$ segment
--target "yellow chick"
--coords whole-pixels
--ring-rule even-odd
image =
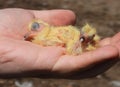
[[[56,26],[58,27],[50,25],[40,20],[33,20],[29,25],[29,31],[32,33],[26,34],[25,39],[26,40],[30,41],[36,44],[43,46],[61,46],[65,48],[66,48],[66,54],[73,55],[78,55],[82,53],[83,52],[96,49],[98,43],[100,39],[100,38],[96,33],[96,29],[93,28],[87,24],[80,30],[76,27],[71,25],[67,26]]]

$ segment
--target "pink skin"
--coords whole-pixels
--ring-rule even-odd
[[[6,74],[12,74],[14,77],[14,74],[21,74],[25,72],[33,72],[32,75],[35,74],[34,71],[39,71],[39,73],[42,73],[42,71],[46,71],[63,76],[67,73],[68,74],[70,74],[77,71],[82,71],[80,70],[86,69],[90,66],[104,61],[107,60],[114,60],[119,59],[120,49],[120,33],[117,34],[111,38],[109,38],[102,40],[100,44],[102,46],[101,47],[94,51],[83,53],[84,54],[78,56],[74,56],[64,55],[65,50],[64,49],[64,48],[52,46],[50,47],[42,47],[27,41],[23,41],[23,37],[27,32],[27,26],[29,22],[35,18],[39,18],[51,24],[56,26],[63,25],[67,25],[74,24],[75,22],[75,17],[74,13],[68,10],[58,10],[38,11],[32,10],[16,9],[2,9],[4,10],[0,10],[0,56],[0,75]],[[102,69],[102,67],[101,66],[101,71],[106,71]]]

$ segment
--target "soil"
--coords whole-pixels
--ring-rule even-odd
[[[0,0],[0,8],[17,8],[34,9],[38,10],[57,9],[69,9],[75,12],[77,16],[77,21],[76,25],[79,26],[81,26],[85,24],[86,22],[89,23],[98,29],[98,33],[104,38],[104,37],[108,37],[112,36],[118,32],[120,31],[120,0]],[[74,80],[56,79],[49,79],[31,78],[25,78],[7,79],[0,79],[0,87],[120,87],[120,67],[120,62],[117,63],[117,64],[107,71],[101,75],[97,76],[98,77],[88,79],[80,80]],[[23,85],[26,81],[27,83],[27,85]],[[19,86],[22,85],[24,86]]]

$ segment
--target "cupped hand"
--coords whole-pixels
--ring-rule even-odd
[[[66,25],[74,24],[75,22],[75,17],[74,13],[68,10],[54,10],[38,11],[34,10],[16,9],[3,9],[1,10],[0,11],[0,59],[0,77],[4,77],[25,76],[35,76],[44,77],[49,78],[47,77],[56,78],[80,78],[85,77],[85,78],[99,74],[107,69],[109,65],[107,65],[108,62],[112,60],[115,60],[119,58],[120,50],[119,43],[120,45],[120,37],[119,39],[120,34],[118,34],[112,38],[106,39],[100,42],[101,47],[97,49],[94,51],[83,53],[84,54],[78,56],[74,56],[64,55],[65,48],[53,46],[49,47],[42,47],[40,46],[24,40],[24,35],[27,33],[28,23],[34,19],[39,19],[43,20],[48,23],[55,26]],[[102,64],[104,63],[103,62],[109,61],[106,63]],[[112,39],[112,41],[110,40],[108,39]]]

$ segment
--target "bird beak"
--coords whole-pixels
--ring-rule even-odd
[[[36,34],[29,32],[24,35],[24,40],[28,41],[32,41],[36,35]]]

